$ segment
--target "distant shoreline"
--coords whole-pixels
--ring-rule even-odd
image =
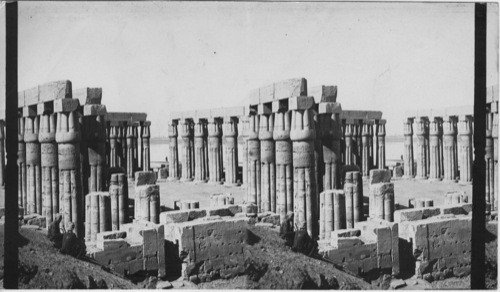
[[[169,142],[169,138],[167,137],[153,137],[150,139],[150,143],[153,144],[166,144]],[[404,140],[404,136],[402,135],[387,135],[385,140],[387,141],[385,142],[403,142]]]

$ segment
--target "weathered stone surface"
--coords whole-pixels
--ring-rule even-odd
[[[430,207],[428,208],[418,208],[398,210],[394,212],[394,221],[396,222],[411,221],[415,221],[424,219],[435,216],[441,214],[441,211],[439,207]]]
[[[298,97],[293,97],[288,100],[288,109],[291,110],[304,110],[312,108],[314,105],[314,98],[310,96],[296,96]]]
[[[206,217],[208,212],[204,209],[195,210],[197,209],[193,210],[186,210],[172,211],[164,212],[160,213],[160,224],[177,223],[184,222],[194,220],[200,218]]]
[[[53,107],[53,111],[56,112],[61,112],[66,113],[75,111],[78,107],[80,102],[76,99],[71,99],[67,98],[65,99],[58,99],[54,100]]]
[[[110,239],[117,239],[124,238],[128,235],[127,234],[125,231],[115,230],[114,231],[110,231],[102,232],[98,233],[96,239],[98,241],[102,241]]]
[[[116,239],[96,240],[96,247],[102,250],[114,250],[119,249],[126,248],[130,246],[126,241],[126,240],[122,238],[121,238]]]
[[[112,122],[120,122],[124,121],[135,122],[143,122],[147,120],[147,115],[146,113],[142,113],[120,112],[108,112],[106,116],[106,120]]]
[[[344,237],[353,237],[360,236],[361,234],[361,230],[359,229],[346,229],[342,230],[335,230],[331,232],[331,238]]]
[[[233,216],[237,213],[241,213],[243,211],[242,210],[241,206],[237,205],[231,205],[221,208],[220,207],[214,208],[210,208],[206,209],[208,216]]]
[[[79,88],[81,89],[77,89],[73,90],[73,98],[79,99],[80,105],[89,105],[93,104],[96,105],[101,104],[102,94],[102,88]]]
[[[363,120],[367,121],[372,120],[380,120],[382,117],[382,112],[380,111],[363,111],[343,110],[340,115],[341,120],[342,119],[351,120]]]
[[[318,103],[321,102],[331,102],[335,103],[337,98],[337,93],[338,89],[336,85],[323,85],[319,86],[315,86],[310,88],[308,88],[308,95],[313,96]]]
[[[396,289],[401,288],[406,286],[406,282],[404,280],[400,279],[395,279],[390,282],[390,286],[392,289]]]
[[[332,114],[339,113],[339,115],[342,111],[342,108],[340,103],[330,102],[322,102],[318,104],[318,113],[321,114]]]
[[[152,185],[156,183],[156,174],[152,171],[139,171],[135,172],[135,186],[150,185]]]
[[[97,104],[88,104],[83,106],[83,115],[86,116],[91,116],[104,115],[104,117],[107,113],[107,110],[105,105]]]
[[[389,183],[391,180],[391,173],[389,170],[381,169],[374,169],[369,171],[370,175],[369,184],[384,183]]]

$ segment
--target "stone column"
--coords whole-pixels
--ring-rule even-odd
[[[430,122],[429,133],[430,157],[429,155],[430,165],[429,180],[436,181],[441,180],[440,169],[440,162],[439,137],[440,131],[439,122],[435,120]]]
[[[80,176],[80,157],[79,153],[80,145],[79,145],[81,137],[78,120],[77,113],[73,111],[68,112],[58,112],[57,120],[56,141],[58,143],[59,185],[59,193],[63,201],[63,222],[66,224],[71,221],[75,224],[75,233],[78,237],[82,238],[84,234],[83,231],[83,206],[81,205],[83,196]]]
[[[490,204],[492,210],[495,210],[496,201],[495,198],[495,186],[494,182],[495,178],[495,172],[494,163],[495,165],[494,156],[494,143],[492,135],[492,124],[493,122],[491,113],[487,117],[486,141],[485,155],[486,175],[485,173],[486,181],[486,203]]]
[[[141,132],[142,153],[142,157],[141,161],[142,165],[142,170],[145,171],[149,171],[151,167],[150,166],[151,161],[150,156],[150,127],[151,123],[150,121],[146,121],[142,123]]]
[[[362,127],[362,143],[363,147],[362,156],[362,165],[361,172],[363,177],[367,177],[369,176],[370,164],[370,126],[368,123],[364,123]]]
[[[351,172],[347,172],[345,177],[344,190],[346,198],[352,199],[352,219],[354,225],[354,222],[359,222],[364,220],[363,209],[363,183],[361,173],[358,171],[353,171]]]
[[[394,183],[376,183],[370,185],[370,198],[373,198],[373,207],[371,217],[376,219],[389,221],[390,222],[394,222]],[[372,202],[369,203],[372,204]]]
[[[134,147],[132,163],[133,161],[133,168],[134,172],[139,169],[143,169],[140,166],[140,161],[143,157],[144,147],[142,136],[142,126],[141,129],[141,135],[140,137],[139,134],[139,129],[140,123],[135,121],[132,125],[133,137],[133,147]],[[140,150],[141,154],[139,158],[139,138],[141,137],[141,146]]]
[[[280,216],[280,223],[284,222],[287,213],[293,211],[293,188],[292,143],[290,139],[290,129],[291,125],[290,118],[291,114],[290,110],[285,112],[277,112],[274,114],[275,120],[274,124],[273,137],[275,141],[276,153],[276,188],[277,212]]]
[[[84,114],[83,121],[84,127],[83,131],[87,145],[87,150],[88,164],[89,168],[87,173],[88,177],[87,181],[89,192],[95,192],[104,191],[106,189],[106,173],[107,173],[105,161],[105,142],[106,120],[105,122],[106,108],[102,105],[84,105]]]
[[[4,187],[5,183],[5,122],[4,120],[0,120],[0,186]]]
[[[331,239],[331,232],[335,230],[346,229],[346,211],[351,215],[352,207],[350,211],[346,209],[346,196],[343,190],[327,190],[320,193],[320,226],[319,239]]]
[[[128,183],[126,175],[122,173],[111,174],[109,193],[110,194],[111,208],[111,218],[112,230],[119,230],[120,226],[129,222],[129,212],[128,208],[129,204],[128,200]]]
[[[204,120],[199,119],[194,126],[194,162],[195,160],[194,167],[194,180],[199,183],[206,182],[207,178],[207,167],[205,159],[205,136],[206,134],[204,124],[203,126]]]
[[[421,117],[416,119],[416,127],[415,131],[417,138],[417,170],[416,179],[427,179],[427,161],[426,138],[426,119]]]
[[[454,136],[454,145],[455,167],[455,172],[454,170],[455,176],[455,180],[456,180],[459,173],[458,170],[459,161],[458,148],[458,140],[459,136],[457,135],[458,131],[458,126],[457,128],[458,122],[458,117],[456,116],[453,117],[454,131],[455,135]]]
[[[368,164],[369,168],[368,170],[374,167],[374,153],[376,150],[374,152],[374,142],[373,144],[374,136],[374,130],[373,128],[374,122],[373,120],[369,120],[364,123],[368,124],[368,157],[369,159]]]
[[[136,220],[144,220],[159,224],[160,204],[160,193],[159,186],[155,184],[156,176],[154,172],[137,172],[135,191],[136,195],[136,203],[135,216],[134,216]],[[146,179],[138,178],[144,176]]]
[[[341,184],[340,179],[340,150],[341,127],[340,115],[341,109],[340,104],[334,103],[329,103],[329,107],[328,110],[320,104],[319,111],[319,133],[321,141],[324,167],[323,174],[323,190],[331,190],[340,188]]]
[[[177,128],[178,120],[172,120],[172,122],[168,125],[169,147],[169,181],[178,180],[180,176],[179,175],[179,164],[178,141],[178,133]]]
[[[446,181],[450,181],[455,182],[456,180],[456,166],[457,162],[455,158],[455,138],[456,134],[454,125],[454,121],[450,118],[443,121],[443,143],[444,147],[443,152],[444,178],[442,178]]]
[[[120,161],[120,165],[127,173],[128,175],[128,164],[127,166],[128,159],[127,144],[128,126],[126,122],[121,122],[119,123],[118,132],[118,139],[120,147],[121,152],[119,154]]]
[[[378,169],[385,169],[386,167],[385,139],[386,133],[385,128],[386,120],[383,119],[378,121],[377,128],[377,154],[378,152],[377,159],[377,163]]]
[[[460,183],[472,183],[473,152],[472,139],[472,116],[461,116],[458,126],[458,134],[460,135],[461,139],[460,151],[459,152],[461,157],[460,174]]]
[[[97,233],[108,231],[112,231],[111,224],[111,212],[110,195],[105,192],[92,192],[85,196],[85,208],[86,212],[85,229],[85,241],[95,241],[97,237]]]
[[[276,181],[275,146],[273,138],[274,118],[272,114],[260,114],[259,132],[258,136],[260,141],[261,155],[260,159],[261,161],[261,206],[260,208],[261,212],[271,211],[272,212],[276,212]]]
[[[345,165],[352,165],[355,163],[354,158],[355,146],[353,142],[353,125],[349,123],[346,123],[345,128]]]
[[[181,181],[193,181],[194,160],[192,156],[193,152],[194,140],[192,128],[190,124],[190,120],[186,119],[180,122],[179,129],[179,133],[183,141],[182,145],[183,149],[181,163],[182,161],[182,176]]]
[[[236,186],[238,183],[237,175],[238,173],[238,138],[238,121],[237,117],[224,117],[223,129],[224,149],[224,153],[226,157],[225,174],[225,185],[230,186]]]
[[[426,176],[429,177],[430,169],[430,151],[429,132],[429,118],[428,120],[426,117],[424,127],[425,125],[425,136],[424,134],[425,148],[426,166]]]
[[[133,123],[131,122],[127,124],[126,133],[127,133],[126,137],[127,141],[127,156],[126,154],[127,161],[126,166],[128,178],[133,179],[134,179],[134,162],[135,144],[134,140],[135,140]]]
[[[28,210],[30,214],[38,214],[42,215],[42,193],[41,162],[41,151],[40,144],[38,140],[39,130],[39,117],[35,115],[36,116],[25,116],[25,125],[24,140],[26,144],[26,158],[27,182]]]
[[[120,161],[119,152],[121,152],[118,140],[118,134],[119,130],[117,126],[113,125],[110,125],[110,130],[109,134],[110,142],[110,155],[109,153],[110,159],[110,167],[119,167],[120,165]]]
[[[248,183],[247,188],[247,203],[255,204],[258,208],[258,212],[261,212],[261,163],[260,159],[261,155],[260,142],[258,138],[259,130],[259,117],[256,115],[250,115],[249,118],[249,125],[247,141],[247,155],[248,159],[247,168]]]
[[[207,127],[208,133],[208,143],[209,155],[208,159],[209,169],[209,182],[215,184],[220,184],[222,180],[222,176],[223,168],[222,158],[220,154],[221,143],[221,129],[219,120],[213,117],[208,123]]]
[[[414,172],[413,139],[413,126],[412,128],[413,120],[408,118],[404,123],[404,138],[405,136],[404,145],[404,157],[403,155],[404,161],[404,178],[412,178],[415,176]]]
[[[110,134],[111,130],[110,123],[106,121],[106,132],[105,130],[106,138],[105,146],[106,164],[107,166],[111,166],[111,158],[110,139]]]
[[[40,127],[38,140],[41,144],[41,156],[42,178],[42,194],[44,203],[43,214],[46,218],[48,226],[52,222],[56,214],[60,212],[59,181],[58,156],[58,147],[55,140],[56,130],[56,114],[52,113],[45,113],[40,116]]]
[[[439,177],[442,179],[444,175],[443,156],[443,121],[442,117],[435,117],[434,119],[438,125],[439,132],[438,137],[439,158],[438,160],[439,164],[439,172],[440,170]]]
[[[353,126],[354,131],[353,132],[353,141],[356,148],[354,151],[355,163],[361,170],[362,164],[362,135],[361,133],[363,121],[356,121],[354,125]]]
[[[295,223],[299,228],[306,227],[309,235],[313,238],[317,238],[318,234],[318,216],[317,212],[318,208],[315,182],[316,182],[314,147],[314,142],[316,135],[314,127],[313,114],[310,108],[293,110],[292,113],[290,137],[293,143],[294,193],[294,217]]]
[[[247,140],[248,133],[247,135],[249,124],[248,117],[244,116],[239,117],[239,118],[242,130],[242,138],[243,142],[242,155],[243,162],[242,167],[242,185],[248,188],[248,183],[247,185],[248,179],[248,138]]]
[[[18,170],[18,194],[19,206],[22,206],[25,214],[28,214],[28,204],[27,187],[27,183],[26,152],[26,145],[24,141],[25,123],[25,117],[18,117],[18,156],[17,160]]]

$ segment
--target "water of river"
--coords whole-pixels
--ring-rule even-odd
[[[168,151],[169,147],[167,142],[161,142],[157,143],[151,143],[150,148],[151,154],[151,160],[154,167],[160,163],[165,162],[165,159],[168,155]],[[391,161],[397,160],[401,160],[401,156],[403,155],[404,147],[404,142],[392,142],[386,141],[386,160],[389,165]],[[239,157],[240,162],[242,158],[242,154],[240,150]]]

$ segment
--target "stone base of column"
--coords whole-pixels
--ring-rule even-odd
[[[237,187],[241,185],[240,183],[236,183],[224,182],[224,186],[231,187]]]
[[[443,179],[442,182],[445,183],[457,183],[457,181],[455,178],[454,180],[448,179]]]
[[[195,180],[192,178],[181,178],[180,181],[183,182],[191,182]]]
[[[416,177],[409,175],[403,175],[402,178],[405,179],[413,179]]]
[[[419,177],[418,176],[414,178],[417,180],[426,180],[429,178],[427,176]]]
[[[210,185],[221,185],[224,183],[221,181],[209,181],[211,180],[207,181],[207,184]]]
[[[178,181],[181,179],[177,177],[169,177],[165,180],[167,180],[167,182]]]
[[[207,180],[193,180],[193,183],[198,184],[206,184],[207,182]]]
[[[442,181],[442,178],[429,178],[428,181],[431,182],[435,182]]]

